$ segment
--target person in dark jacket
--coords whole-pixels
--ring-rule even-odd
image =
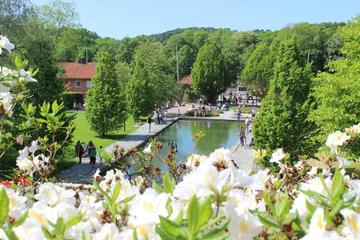
[[[84,153],[84,148],[81,143],[80,140],[78,140],[75,146],[75,148],[76,156],[77,156],[79,160],[79,164],[81,164],[82,160],[82,156]]]
[[[90,164],[95,164],[96,162],[96,157],[97,151],[96,153],[96,148],[92,141],[90,140],[88,144],[86,149],[88,153],[90,160]]]

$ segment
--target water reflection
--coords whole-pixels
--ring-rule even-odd
[[[207,155],[220,147],[229,148],[235,144],[239,137],[238,132],[238,122],[234,121],[222,121],[200,120],[181,120],[167,129],[159,135],[159,141],[162,142],[164,147],[161,152],[162,156],[166,156],[169,148],[168,146],[170,142],[177,144],[178,150],[176,160],[178,161],[185,160],[191,153],[195,152],[199,154],[205,154]],[[195,150],[195,144],[191,136],[199,130],[203,131],[205,135],[199,142],[197,149]],[[158,158],[157,162],[162,163]],[[165,169],[164,165],[162,168]]]

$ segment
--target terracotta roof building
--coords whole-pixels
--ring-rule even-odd
[[[68,91],[81,93],[85,96],[88,89],[91,88],[92,84],[92,79],[95,74],[96,68],[96,62],[81,63],[75,62],[61,62],[63,63],[59,63],[59,65],[62,70],[62,76],[65,80],[65,84],[68,90]]]
[[[181,83],[185,86],[189,87],[190,89],[191,85],[192,79],[191,73],[190,75],[188,75],[184,77],[181,79]]]

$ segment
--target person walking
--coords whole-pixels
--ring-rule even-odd
[[[78,140],[75,146],[75,148],[76,156],[77,156],[79,160],[79,164],[83,163],[82,162],[82,156],[84,153],[84,148],[81,143],[80,140]]]
[[[90,140],[87,146],[87,150],[90,160],[90,164],[95,164],[96,162],[96,157],[97,151],[96,153],[96,148],[92,141]]]
[[[237,113],[237,119],[239,122],[241,115],[241,108],[239,105]]]
[[[241,125],[239,133],[240,137],[240,144],[241,146],[245,146],[245,132],[242,126]]]
[[[150,115],[147,119],[148,125],[148,131],[150,134],[151,128],[152,119]]]

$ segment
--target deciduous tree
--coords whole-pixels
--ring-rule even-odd
[[[93,86],[88,93],[86,100],[86,116],[89,121],[91,128],[102,136],[106,135],[112,131],[121,127],[124,123],[127,117],[126,102],[124,91],[120,84],[120,82],[117,77],[115,66],[116,63],[113,54],[107,51],[101,51],[99,54],[96,70],[96,74],[93,78]]]

